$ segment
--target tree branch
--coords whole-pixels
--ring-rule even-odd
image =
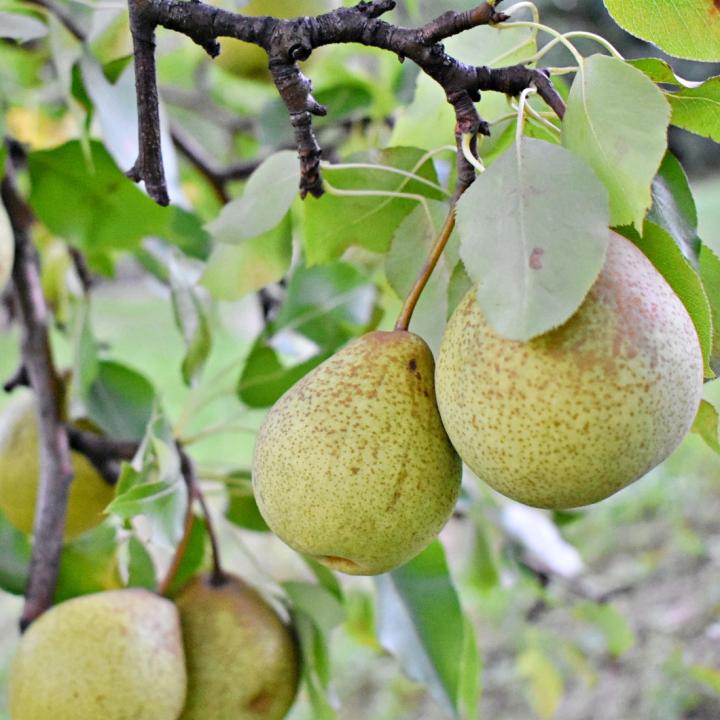
[[[312,115],[325,115],[326,109],[313,99],[311,83],[298,68],[296,63],[307,59],[315,48],[332,44],[353,42],[394,52],[401,61],[408,57],[442,87],[456,111],[458,137],[469,128],[481,133],[490,131],[470,105],[480,99],[480,92],[488,90],[516,95],[531,85],[537,88],[539,94],[561,118],[565,106],[544,72],[521,65],[498,69],[469,66],[448,55],[440,41],[477,26],[503,22],[509,18],[486,1],[465,12],[446,12],[420,28],[402,28],[381,20],[381,16],[395,7],[395,0],[360,1],[355,7],[339,8],[323,15],[286,20],[264,16],[252,17],[230,12],[195,1],[173,0],[129,0],[135,55],[139,121],[139,157],[130,173],[131,178],[145,180],[149,194],[159,202],[167,203],[167,192],[163,175],[157,90],[155,81],[154,32],[158,25],[185,34],[214,57],[219,53],[218,36],[230,37],[258,45],[266,51],[273,79],[290,116],[301,165],[300,193],[303,197],[309,193],[318,196],[324,193],[319,169],[321,149],[312,128]],[[459,157],[459,194],[475,179],[471,164]]]
[[[54,367],[48,333],[48,313],[41,286],[37,255],[30,238],[30,230],[33,220],[31,212],[16,190],[9,168],[1,184],[2,199],[10,218],[15,240],[15,262],[12,273],[15,304],[23,330],[22,345],[23,368],[36,397],[41,458],[38,496],[35,514],[33,551],[20,626],[24,629],[51,605],[56,583],[64,532],[65,516],[70,485],[73,475],[67,436],[61,418],[61,385]],[[21,379],[22,372],[15,377]]]

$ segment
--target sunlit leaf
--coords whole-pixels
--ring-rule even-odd
[[[720,447],[719,424],[720,420],[717,409],[710,403],[706,400],[702,400],[692,427],[690,431],[700,436],[713,451],[720,454]]]

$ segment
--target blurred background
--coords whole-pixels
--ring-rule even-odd
[[[457,514],[442,533],[454,578],[476,624],[483,666],[481,716],[501,720],[720,720],[720,459],[692,434],[677,452],[646,478],[599,505],[576,512],[550,514],[513,505],[469,478]],[[284,112],[270,86],[227,82],[186,40],[161,32],[160,77],[169,114],[179,122],[184,140],[199,138],[217,162],[247,162],[270,146],[282,146],[288,139]],[[141,370],[160,390],[168,416],[175,418],[188,409],[188,392],[170,358],[182,358],[182,340],[175,329],[166,290],[127,259],[94,290],[92,309],[94,329],[117,359]],[[373,632],[372,583],[361,578],[347,581],[348,621],[334,632],[331,652],[336,699],[341,720],[443,720],[446,716],[424,688],[402,677],[395,661],[380,648]],[[669,143],[686,168],[698,206],[700,238],[720,253],[720,145],[673,128]],[[220,518],[228,567],[263,586],[270,576],[287,579],[304,572],[294,555],[273,537],[238,529]],[[333,88],[326,81],[326,99],[339,115],[320,127],[326,145],[343,152],[378,141],[390,127],[379,95],[367,95],[371,110],[360,102],[361,92],[342,98],[342,81]],[[608,38],[626,57],[665,56],[622,31],[607,15],[601,0],[538,0],[543,22],[560,30],[586,29]],[[218,330],[208,372],[209,376],[248,351],[263,321],[259,300],[254,296],[218,304],[215,310]],[[194,446],[193,455],[203,467],[212,499],[212,469],[251,462],[252,436],[215,436]],[[51,146],[62,133],[62,119],[35,115],[9,103],[8,126],[27,143]],[[0,718],[6,717],[3,696],[8,662],[16,641],[20,599],[0,592]],[[183,192],[208,220],[216,215],[219,201],[182,158],[179,167]],[[474,6],[467,0],[413,0],[388,17],[414,23],[443,11]],[[7,378],[18,365],[17,331],[6,323],[0,327],[0,378]],[[200,430],[218,417],[242,408],[230,394],[191,418],[190,427]],[[691,80],[720,73],[720,67],[666,58],[678,74]],[[58,328],[53,337],[60,364],[71,362],[72,340]],[[394,92],[411,100],[414,76],[411,68],[397,78]],[[384,291],[381,302],[388,325],[398,302]],[[294,720],[313,720],[302,698],[290,717]],[[200,92],[212,85],[214,106],[203,109]],[[709,383],[705,397],[720,403],[720,385]],[[244,423],[257,428],[264,413],[248,411]],[[552,53],[546,64],[564,64],[567,60]],[[127,43],[127,38],[117,34],[105,42]],[[262,127],[251,119],[263,107]],[[355,50],[342,48],[340,63]],[[322,57],[314,70],[322,78]],[[597,49],[578,43],[584,53]],[[219,491],[215,509],[222,515]]]

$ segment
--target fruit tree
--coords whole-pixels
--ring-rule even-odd
[[[480,717],[482,667],[495,668],[477,629],[492,616],[500,628],[518,611],[497,600],[509,587],[528,599],[510,684],[538,718],[585,717],[558,714],[566,677],[588,673],[590,650],[532,626],[539,615],[558,608],[600,633],[606,655],[618,658],[634,644],[633,630],[611,600],[623,587],[598,591],[585,581],[583,560],[564,532],[643,484],[650,471],[673,479],[689,472],[674,453],[687,436],[708,466],[720,449],[712,382],[720,368],[720,236],[698,210],[691,188],[718,151],[720,83],[720,2],[623,1],[331,0],[3,0],[0,4],[0,288],[3,294],[0,424],[0,586],[22,636],[0,651],[0,668],[7,664],[7,716],[13,720],[240,720]],[[422,710],[405,705],[351,711],[333,676],[339,634],[373,657],[363,667],[387,662],[424,688]],[[678,662],[692,682],[720,691],[720,652],[708,659]],[[362,696],[362,672],[346,685]],[[508,704],[494,715],[514,717]]]

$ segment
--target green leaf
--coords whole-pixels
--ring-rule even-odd
[[[0,11],[0,38],[7,38],[23,43],[43,37],[48,34],[48,29],[45,24],[33,16],[25,14]]]
[[[566,147],[586,159],[606,186],[610,195],[610,211],[611,225],[633,224],[640,229],[645,213],[651,205],[650,186],[665,153],[667,142],[666,136],[670,113],[668,104],[659,88],[639,70],[615,58],[595,54],[584,62],[584,72],[577,74],[572,86],[563,123],[563,142]]]
[[[615,657],[620,657],[634,646],[636,637],[623,615],[613,605],[588,602],[581,602],[575,610],[578,617],[596,626],[603,636],[605,640],[608,652]]]
[[[485,517],[479,517],[474,523],[474,540],[469,568],[469,580],[472,585],[483,591],[487,591],[499,586],[500,576]]]
[[[460,665],[464,646],[464,618],[456,591],[449,575],[442,545],[437,540],[413,560],[392,572],[374,578],[378,593],[377,622],[379,642],[399,660],[404,671],[410,678],[426,685],[433,697],[453,714],[457,714],[458,694],[460,686],[461,669]]]
[[[693,424],[690,431],[700,436],[711,449],[716,453],[720,454],[720,447],[719,426],[720,418],[717,410],[712,404],[705,400],[702,400]]]
[[[629,3],[625,0],[604,0],[606,8],[619,25],[632,34],[642,39],[653,43],[670,55],[691,60],[710,61],[720,61],[720,8],[711,0],[642,0]]]
[[[151,590],[155,590],[157,583],[155,566],[152,557],[142,542],[133,533],[128,542],[128,587],[142,587]]]
[[[155,390],[151,383],[141,374],[125,365],[110,361],[98,361],[97,373],[89,387],[84,399],[89,419],[97,425],[105,434],[116,439],[137,440],[142,438],[152,414],[155,397]]]
[[[313,718],[320,720],[334,720],[336,713],[328,701],[327,694],[330,678],[329,647],[329,636],[332,630],[345,620],[345,612],[335,595],[321,586],[295,581],[282,584],[292,604],[293,623],[299,639],[303,659],[302,668],[302,677],[313,711]]]
[[[373,252],[386,252],[397,226],[417,205],[417,200],[391,197],[377,193],[390,192],[412,194],[439,200],[444,199],[446,194],[424,183],[381,169],[344,169],[332,170],[325,168],[325,181],[337,189],[377,194],[339,197],[328,192],[320,199],[308,197],[303,204],[305,213],[304,246],[307,265],[323,264],[339,258],[347,248],[357,245]],[[425,158],[424,151],[418,148],[396,147],[383,150],[371,159],[361,156],[350,160],[388,166],[411,172],[433,183],[438,182],[432,161]]]
[[[709,688],[715,693],[720,695],[720,670],[709,667],[694,665],[688,668],[689,673],[693,678]]]
[[[311,557],[306,555],[301,556],[321,586],[335,596],[340,603],[343,603],[344,596],[341,584],[334,573],[328,568]]]
[[[183,337],[186,347],[186,353],[181,366],[183,380],[188,386],[192,385],[202,372],[212,347],[212,336],[208,314],[199,297],[194,282],[176,259],[170,262],[170,275],[171,295],[175,322]]]
[[[683,255],[680,249],[673,239],[664,229],[652,222],[645,221],[642,238],[633,232],[628,232],[628,237],[640,248],[666,280],[683,303],[695,326],[704,360],[706,377],[713,378],[714,374],[709,363],[713,337],[713,323],[710,305],[699,276]]]
[[[446,218],[449,208],[448,204],[429,200],[429,217],[423,207],[418,207],[404,219],[396,231],[388,254],[385,261],[385,271],[389,283],[400,299],[406,297],[418,276]],[[412,330],[423,338],[433,350],[437,350],[444,333],[448,311],[448,290],[452,269],[447,250],[440,259],[419,300],[412,322]],[[456,245],[459,240],[456,232],[453,236]]]
[[[228,503],[225,510],[225,517],[236,526],[258,532],[266,532],[270,530],[259,511],[253,492],[249,471],[244,477],[235,479],[227,484],[227,491]]]
[[[713,250],[704,244],[700,252],[700,273],[706,295],[710,304],[713,326],[713,336],[710,365],[716,375],[720,375],[720,260]]]
[[[581,303],[603,266],[608,240],[607,194],[593,173],[582,160],[563,148],[533,139],[524,139],[519,149],[505,154],[464,193],[457,204],[457,223],[461,241],[461,256],[468,274],[477,286],[477,300],[487,320],[500,335],[517,340],[528,340],[564,323]],[[559,207],[563,208],[561,219],[556,213]]]
[[[31,183],[30,204],[40,220],[51,231],[87,252],[91,261],[94,253],[136,248],[145,236],[165,234],[171,215],[168,208],[161,208],[140,191],[118,168],[103,146],[94,140],[89,143],[90,157],[85,157],[80,141],[71,141],[57,148],[29,153],[28,161]]]
[[[206,554],[206,548],[207,530],[204,521],[196,516],[193,523],[186,548],[174,579],[169,589],[170,596],[180,591],[191,578],[198,572],[205,562]]]
[[[534,647],[525,650],[517,659],[517,669],[524,682],[525,692],[534,711],[541,720],[551,720],[555,718],[564,692],[564,680],[556,665],[539,649]]]
[[[239,398],[250,407],[268,407],[272,405],[291,387],[306,374],[332,354],[326,353],[314,356],[308,360],[293,365],[287,366],[282,363],[277,353],[270,347],[266,346],[263,338],[259,338],[251,350],[240,378],[237,390]]]
[[[716,142],[720,142],[720,76],[715,76],[696,87],[686,88],[667,94],[672,110],[672,124],[699,135],[710,138]]]
[[[237,243],[243,240],[254,238],[277,226],[287,213],[298,193],[300,178],[299,162],[295,151],[281,151],[272,155],[261,164],[250,177],[244,189],[243,195],[224,206],[218,218],[207,227],[211,234],[217,241],[227,243]]]
[[[693,196],[684,169],[678,160],[671,152],[667,152],[656,176],[653,181],[651,190],[653,202],[647,219],[665,229],[679,246],[683,254],[694,268],[698,267],[701,242],[697,232],[697,213]]]
[[[461,672],[459,680],[458,699],[459,716],[465,720],[473,720],[479,717],[478,712],[481,690],[482,661],[479,651],[475,630],[469,617],[465,613],[464,618],[464,641],[460,664]]]
[[[223,300],[236,300],[281,279],[288,271],[292,257],[292,225],[289,213],[277,226],[258,236],[235,244],[219,243],[213,250],[200,283],[207,288],[215,298]]]
[[[19,531],[5,518],[4,514],[0,511],[0,547],[2,551],[0,555],[0,588],[5,591],[17,595],[22,595],[25,591],[28,576],[30,559],[32,550],[29,536]]]
[[[115,528],[104,523],[63,546],[57,583],[54,598],[55,603],[80,595],[103,591],[120,585],[116,563],[117,541]]]
[[[447,319],[451,316],[457,306],[471,288],[472,282],[466,271],[462,261],[458,261],[455,266],[450,278],[448,289],[448,296]]]

